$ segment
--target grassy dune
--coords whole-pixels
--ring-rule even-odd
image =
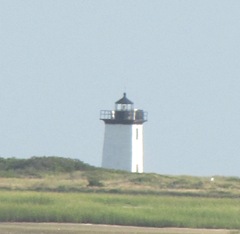
[[[230,229],[240,229],[240,178],[215,176],[214,182],[207,177],[172,176],[153,174],[137,174],[92,167],[77,160],[52,157],[36,157],[29,159],[0,159],[0,222],[55,222],[86,223],[120,225],[155,227],[174,227]]]
[[[141,174],[124,172],[123,171],[107,170],[90,166],[78,160],[69,159],[54,157],[34,157],[30,159],[0,159],[0,190],[20,190],[43,191],[72,192],[100,192],[128,194],[146,194],[184,196],[213,197],[225,197],[240,198],[240,178],[236,177],[228,177],[214,176],[214,181],[209,177],[175,176],[164,175],[145,173]]]

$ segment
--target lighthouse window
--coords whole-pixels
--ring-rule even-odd
[[[136,129],[136,140],[138,140],[138,129]]]

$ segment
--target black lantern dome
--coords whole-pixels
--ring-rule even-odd
[[[115,110],[118,111],[129,111],[134,109],[134,105],[132,104],[135,104],[126,97],[126,93],[124,93],[123,96],[123,98],[122,98],[116,102],[115,103]]]

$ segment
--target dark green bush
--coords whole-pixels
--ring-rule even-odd
[[[49,157],[34,157],[27,159],[23,159],[9,158],[5,159],[0,157],[0,176],[5,177],[17,177],[26,175],[36,177],[41,177],[41,174],[46,173],[55,173],[79,171],[85,171],[93,169],[94,167],[84,163],[80,160],[53,156]]]
[[[94,176],[88,176],[87,181],[88,179],[88,186],[93,187],[91,186],[96,187],[102,187],[103,185],[102,181],[101,183],[98,177],[93,175]]]

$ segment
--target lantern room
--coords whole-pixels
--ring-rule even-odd
[[[123,98],[122,98],[116,102],[115,103],[115,110],[118,111],[132,111],[134,109],[134,105],[132,101],[131,101],[126,97],[126,93],[124,93],[123,96]]]

